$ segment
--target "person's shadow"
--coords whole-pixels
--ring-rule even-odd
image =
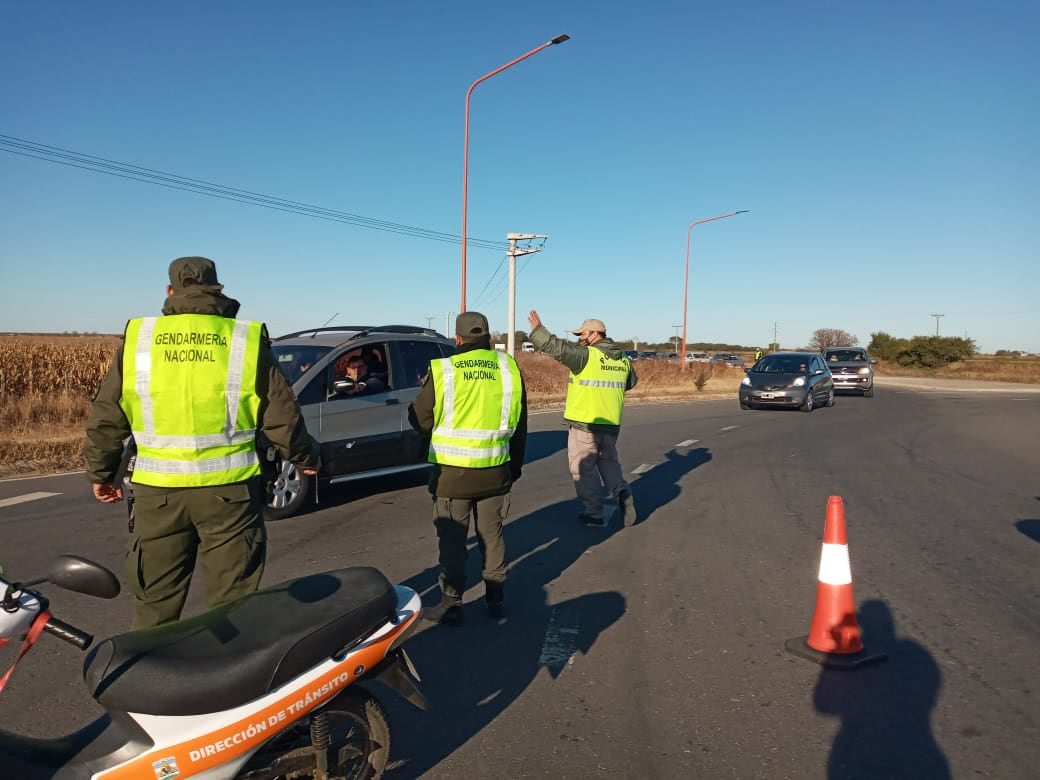
[[[1015,523],[1017,529],[1024,535],[1035,541],[1040,542],[1040,519],[1021,519]],[[1035,498],[1040,502],[1040,496]]]
[[[588,593],[560,600],[553,597],[554,582],[589,549],[612,539],[615,534],[642,533],[639,529],[623,528],[616,512],[607,528],[587,527],[577,521],[577,499],[558,502],[506,523],[504,533],[510,566],[506,590],[506,619],[500,623],[490,619],[484,610],[479,557],[474,538],[470,540],[468,601],[464,606],[465,626],[459,627],[429,625],[404,645],[422,677],[421,687],[431,708],[423,713],[401,702],[397,696],[380,696],[393,722],[394,740],[388,777],[400,780],[419,777],[433,769],[501,715],[528,687],[544,667],[553,680],[584,655],[591,653],[598,638],[623,616],[627,600],[617,590]],[[647,506],[639,507],[641,522],[649,522],[655,510],[679,493],[678,479],[709,459],[704,450],[674,456],[632,483],[633,494],[642,495]],[[428,591],[438,595],[436,566],[432,566],[402,583],[422,593]]]
[[[896,778],[946,780],[952,777],[946,757],[932,734],[929,718],[941,688],[941,671],[931,654],[920,644],[910,639],[896,637],[891,610],[882,600],[867,600],[861,607],[859,620],[865,647],[871,652],[888,653],[887,663],[850,670],[822,669],[814,693],[814,704],[819,712],[840,717],[841,727],[832,747],[827,766],[827,780],[888,780]]]
[[[637,511],[637,524],[644,522],[658,509],[676,499],[681,492],[680,481],[686,474],[711,461],[712,455],[708,449],[703,447],[684,451],[671,450],[665,453],[666,460],[654,466],[630,484]]]
[[[559,451],[566,449],[567,445],[568,433],[566,429],[557,429],[541,431],[528,431],[526,443],[524,464],[528,465],[541,459],[549,457]]]

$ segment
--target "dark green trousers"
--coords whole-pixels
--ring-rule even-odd
[[[134,484],[135,526],[128,543],[127,574],[134,596],[133,631],[179,620],[197,564],[204,576],[206,597],[209,607],[220,606],[257,590],[264,570],[266,554],[266,531],[263,519],[265,497],[262,483],[257,479],[231,485],[191,488],[162,488]]]
[[[471,521],[474,526],[483,563],[482,575],[485,582],[500,586],[505,583],[507,574],[506,552],[503,534],[503,524],[508,514],[511,497],[507,494],[480,499],[434,498],[433,518],[438,537],[440,570],[439,579],[442,593],[449,598],[462,598],[466,585],[467,540]]]

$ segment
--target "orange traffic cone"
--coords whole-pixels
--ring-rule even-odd
[[[788,640],[784,645],[788,651],[831,668],[848,669],[885,658],[884,654],[868,654],[864,649],[855,611],[843,500],[840,496],[831,496],[828,502],[818,580],[816,607],[809,635]]]

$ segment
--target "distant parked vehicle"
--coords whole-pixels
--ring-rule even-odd
[[[657,358],[658,354],[656,351],[639,351],[639,359],[653,359]]]
[[[686,363],[701,362],[710,362],[710,357],[707,352],[695,352],[686,352]]]
[[[529,341],[524,341],[521,345],[521,352],[534,352],[535,350],[533,343]]]
[[[628,358],[630,361],[639,359],[639,352],[635,350],[624,350],[623,352],[624,356]]]
[[[736,354],[728,353],[719,353],[714,355],[710,358],[709,362],[716,365],[720,364],[736,368],[746,369],[746,362]]]

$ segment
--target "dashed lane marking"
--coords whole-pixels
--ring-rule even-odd
[[[641,474],[646,472],[652,469],[655,464],[648,464],[644,463],[633,469],[632,472],[634,474]]]
[[[693,439],[689,439],[678,443],[674,446],[679,447],[687,447],[692,445],[698,443],[699,440]]]
[[[727,431],[736,429],[740,427],[741,426],[736,425],[732,425],[730,426],[726,426],[721,428],[720,431]]]
[[[33,501],[54,496],[61,495],[61,493],[47,492],[36,492],[4,499],[0,499],[0,508]]]

